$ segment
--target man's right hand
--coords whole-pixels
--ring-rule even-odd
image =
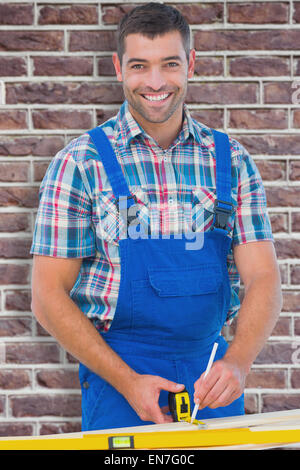
[[[173,422],[172,416],[167,414],[169,410],[168,406],[160,408],[158,403],[161,390],[164,390],[170,392],[181,392],[185,387],[185,385],[173,382],[158,376],[150,375],[143,375],[137,374],[133,380],[131,380],[123,395],[138,415],[143,421],[150,421],[159,424]]]

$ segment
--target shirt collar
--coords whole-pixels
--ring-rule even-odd
[[[119,111],[116,122],[117,124],[115,130],[115,137],[117,142],[125,146],[130,145],[132,139],[140,135],[147,135],[143,129],[133,117],[129,110],[128,103],[126,99],[122,105]],[[190,136],[199,143],[202,141],[201,134],[196,128],[195,130],[195,124],[191,116],[186,104],[184,102],[183,108],[184,116],[182,128],[177,138],[182,142],[186,141]]]

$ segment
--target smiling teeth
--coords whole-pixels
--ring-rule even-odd
[[[150,101],[159,101],[165,99],[169,96],[168,92],[167,94],[163,94],[155,96],[151,95],[144,95],[145,98]]]

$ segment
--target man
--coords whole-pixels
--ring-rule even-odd
[[[34,256],[32,284],[32,308],[38,320],[80,363],[80,380],[82,387],[82,430],[100,429],[172,421],[167,406],[169,392],[179,391],[186,387],[190,395],[199,405],[198,418],[244,414],[243,393],[246,375],[271,332],[281,309],[280,279],[262,183],[255,164],[245,149],[235,140],[192,119],[184,102],[188,83],[194,72],[195,50],[190,48],[189,27],[176,9],[162,4],[152,3],[136,8],[119,23],[118,52],[112,56],[117,78],[122,83],[126,99],[117,115],[99,127],[75,139],[52,160],[41,186],[40,203],[31,252]],[[221,328],[239,312],[234,339],[229,348],[221,334]],[[218,343],[215,362],[204,380],[204,374],[214,341]],[[241,306],[238,299],[239,275],[246,292]]]

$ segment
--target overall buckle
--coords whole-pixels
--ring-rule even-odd
[[[233,213],[233,204],[226,201],[221,201],[223,200],[216,199],[214,205],[215,219],[214,224],[214,228],[219,228],[225,230],[226,230],[228,220],[229,216]],[[218,205],[220,203],[224,204],[226,205],[231,207],[229,208],[225,208]]]

